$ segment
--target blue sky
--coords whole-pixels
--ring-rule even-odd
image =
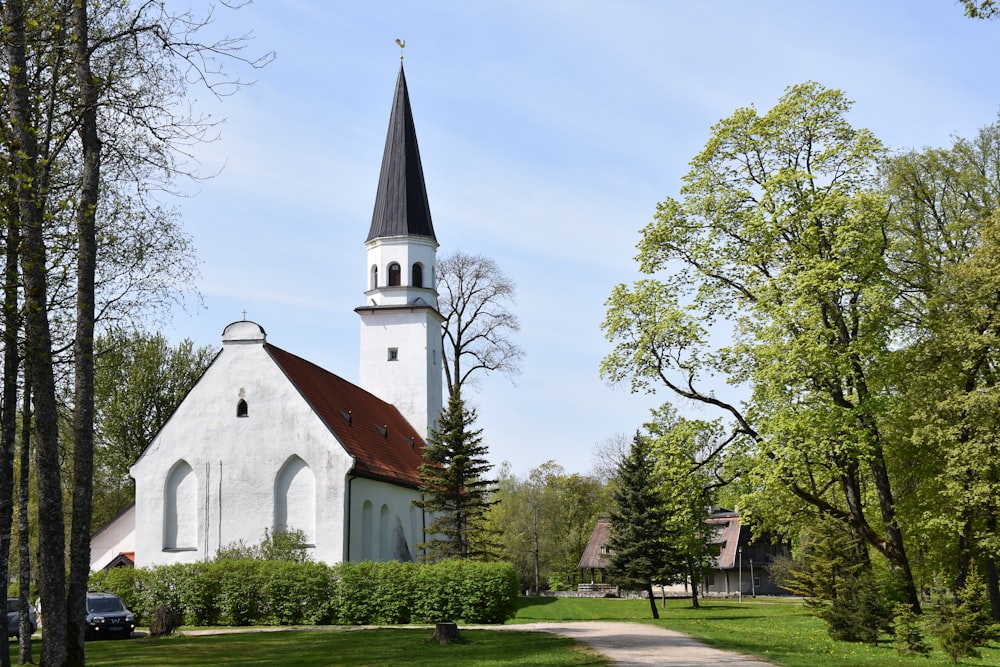
[[[945,145],[953,135],[968,136],[997,117],[1000,100],[1000,22],[969,21],[951,0],[734,1],[536,0],[326,2],[322,0],[261,1],[238,12],[218,11],[214,29],[232,34],[254,31],[251,49],[276,51],[276,61],[256,75],[256,85],[221,102],[193,87],[197,106],[223,122],[220,140],[196,148],[201,172],[218,176],[184,188],[190,196],[176,202],[201,259],[202,309],[189,299],[164,330],[169,337],[219,347],[223,328],[243,314],[264,326],[270,342],[356,382],[360,326],[354,307],[362,304],[366,277],[364,240],[369,227],[399,57],[394,39],[406,39],[405,67],[440,254],[455,249],[491,256],[516,283],[524,368],[513,384],[502,376],[483,380],[472,396],[493,462],[508,461],[519,475],[552,458],[570,472],[589,472],[595,443],[636,430],[668,395],[635,395],[601,381],[597,366],[610,349],[599,328],[612,286],[635,279],[635,245],[657,202],[677,194],[689,160],[706,144],[711,126],[741,106],[771,107],[787,86],[809,80],[842,90],[856,103],[850,118],[896,150]],[[706,418],[717,416],[680,405],[684,412]]]

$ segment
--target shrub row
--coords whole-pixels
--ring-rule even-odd
[[[170,607],[182,618],[185,625],[307,625],[340,624],[349,625],[431,623],[446,620],[467,623],[501,623],[514,615],[519,580],[512,566],[506,563],[483,563],[464,561],[444,561],[432,564],[389,562],[343,563],[331,566],[312,562],[300,563],[246,559],[226,560],[135,569],[121,568],[93,574],[89,587],[118,594],[136,615],[138,624],[148,625],[158,607]]]

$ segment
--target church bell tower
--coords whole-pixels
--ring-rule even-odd
[[[403,67],[401,62],[394,96],[371,224],[367,239],[367,286],[364,305],[354,309],[361,317],[360,386],[397,407],[421,437],[426,438],[436,421],[442,406],[442,317],[438,311],[436,284],[436,252],[438,245],[433,228]]]

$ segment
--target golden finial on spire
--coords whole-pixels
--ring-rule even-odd
[[[395,42],[400,48],[400,60],[402,61],[404,56],[403,55],[403,50],[405,47],[405,40],[397,38]]]

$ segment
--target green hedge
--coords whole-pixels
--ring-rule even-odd
[[[446,620],[467,623],[501,623],[514,616],[519,581],[511,564],[450,561],[428,564],[389,562],[342,563],[334,566],[311,562],[301,563],[240,559],[136,569],[120,568],[92,575],[89,587],[118,594],[136,615],[138,624],[147,625],[157,607],[166,605],[179,612],[185,625],[305,625],[338,624],[350,625],[430,623]]]

